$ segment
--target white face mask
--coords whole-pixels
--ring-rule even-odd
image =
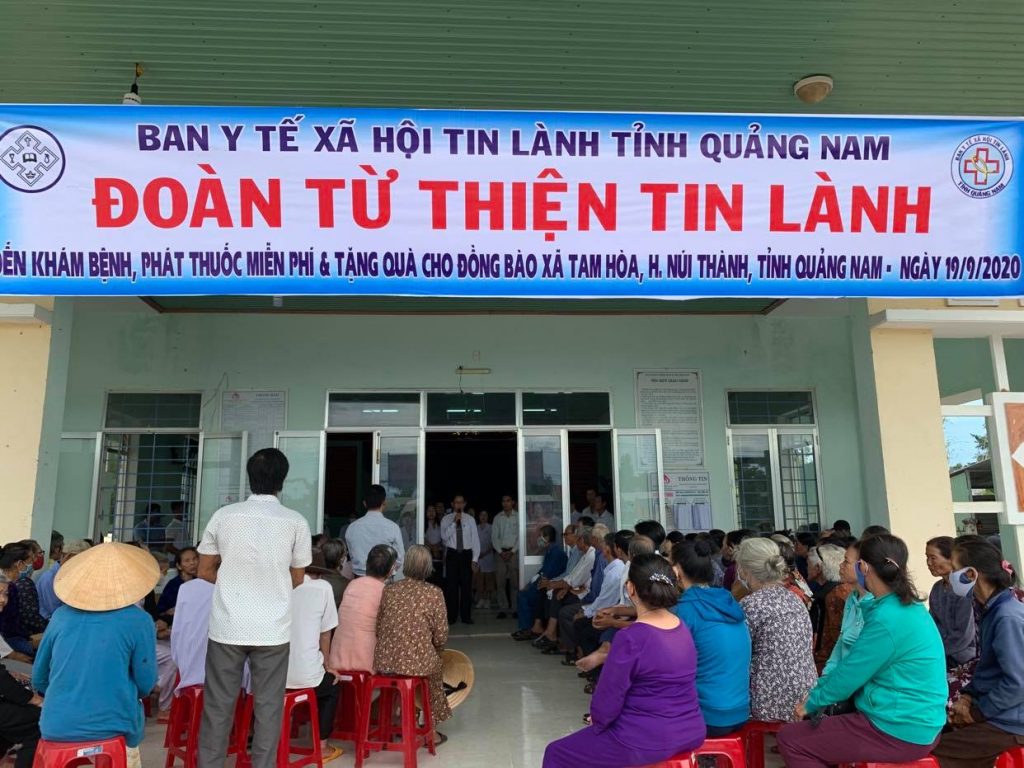
[[[542,536],[537,538],[537,544],[538,548],[543,549],[547,547],[548,543],[547,539]]]
[[[972,580],[968,579],[966,573],[970,568],[965,567],[959,570],[954,571],[950,574],[949,581],[950,586],[955,595],[959,597],[966,597],[971,594],[977,581],[977,576]]]

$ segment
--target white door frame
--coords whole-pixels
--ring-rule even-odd
[[[667,521],[665,505],[664,472],[662,438],[661,428],[639,428],[635,429],[612,429],[612,451],[615,505],[614,515],[616,520],[621,524],[622,520],[622,485],[619,473],[619,459],[618,436],[654,436],[655,438],[658,485],[658,520],[667,530]]]
[[[318,463],[317,494],[316,529],[317,534],[323,530],[324,522],[325,461],[326,435],[325,430],[283,430],[274,432],[274,447],[280,449],[280,438],[311,438],[319,440]]]
[[[414,438],[417,442],[417,487],[416,491],[417,509],[416,544],[424,544],[425,528],[425,430],[420,427],[388,427],[373,430],[371,480],[372,484],[380,484],[381,441],[389,437],[402,438]]]

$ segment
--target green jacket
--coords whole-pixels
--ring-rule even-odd
[[[912,744],[929,745],[935,741],[946,721],[947,686],[943,643],[933,620],[922,604],[903,605],[895,595],[891,595],[861,604],[865,622],[859,637],[839,663],[816,684],[807,701],[807,712],[812,714],[827,706],[853,698],[857,710],[868,718],[876,728],[893,737]]]

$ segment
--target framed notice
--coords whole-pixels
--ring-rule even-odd
[[[285,391],[257,390],[228,390],[222,394],[221,429],[226,432],[248,431],[248,454],[244,461],[257,451],[274,445],[274,432],[286,430],[287,395]]]
[[[662,435],[663,466],[668,471],[705,466],[702,421],[702,403],[699,372],[694,370],[640,370],[635,375],[636,420],[638,428],[661,428]]]
[[[985,398],[992,404],[993,414],[989,421],[990,448],[993,465],[993,478],[995,482],[997,498],[1003,500],[1005,508],[1005,522],[1009,524],[1024,524],[1024,393],[992,393]]]
[[[665,517],[669,530],[678,530],[684,533],[707,531],[714,527],[712,520],[710,475],[707,471],[692,471],[690,472],[666,472],[664,482],[666,513]]]

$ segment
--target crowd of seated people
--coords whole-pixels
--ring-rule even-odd
[[[943,768],[988,768],[1006,750],[1024,745],[1024,592],[1016,588],[1016,572],[995,543],[977,536],[941,537],[927,542],[927,567],[938,579],[926,597],[910,578],[907,545],[882,526],[870,526],[856,539],[842,520],[828,531],[761,535],[749,530],[667,534],[658,522],[648,521],[581,544],[579,526],[566,529],[566,541],[576,552],[596,554],[585,565],[548,539],[544,571],[520,593],[520,605],[536,606],[514,637],[555,655],[589,681],[584,692],[592,696],[582,730],[548,745],[544,768],[573,765],[618,766],[653,764],[696,747],[705,739],[741,733],[748,720],[781,724],[777,748],[787,766],[806,768],[859,763],[904,763],[930,756]],[[553,602],[543,594],[546,585],[589,568],[591,584],[601,568],[602,588],[579,603],[559,605],[558,620],[549,612]],[[683,693],[699,706],[686,708],[678,697]]]

